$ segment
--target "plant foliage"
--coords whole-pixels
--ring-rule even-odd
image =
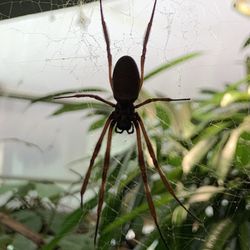
[[[250,248],[250,197],[249,193],[250,183],[250,96],[249,75],[243,80],[227,85],[223,91],[213,90],[203,90],[202,99],[184,103],[158,103],[140,111],[157,154],[157,158],[170,182],[173,183],[177,196],[182,198],[186,206],[202,220],[202,226],[190,218],[167,191],[152,166],[150,159],[146,154],[149,180],[153,197],[161,227],[170,249],[202,249],[206,250],[239,249],[245,250]],[[95,249],[93,243],[93,236],[95,225],[95,209],[97,202],[98,194],[86,202],[82,208],[77,208],[66,211],[61,209],[61,198],[75,196],[75,191],[70,192],[53,183],[40,183],[28,182],[23,184],[3,184],[0,189],[0,194],[5,197],[5,202],[1,203],[0,212],[8,215],[27,226],[31,230],[43,236],[45,240],[42,250],[57,249]],[[132,143],[129,147],[118,145],[123,149],[117,154],[112,156],[105,198],[106,204],[102,213],[99,238],[96,249],[165,249],[156,230],[145,234],[145,225],[154,225],[149,213],[144,193],[137,160],[136,145]],[[88,115],[96,118],[90,128],[90,132],[101,128],[110,110],[103,104],[85,101],[78,103],[62,103],[54,115],[61,115],[67,112],[86,110]],[[36,245],[26,238],[0,224],[0,249],[7,249],[12,246],[16,249],[37,249]],[[95,173],[91,178],[93,184],[99,183],[101,176],[102,156],[95,164]],[[148,78],[171,66],[170,62],[147,74]],[[172,66],[198,55],[195,53],[173,61]],[[45,101],[54,96],[59,96],[57,93],[41,98],[35,101]],[[128,233],[134,231],[135,237],[128,238]],[[142,92],[142,96],[149,96],[147,92]]]

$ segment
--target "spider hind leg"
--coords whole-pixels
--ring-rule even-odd
[[[164,173],[160,167],[155,155],[153,148],[148,136],[142,120],[138,114],[137,115],[137,119],[139,123],[139,125],[141,129],[146,142],[147,147],[151,158],[156,169],[159,174],[162,181],[168,191],[179,204],[194,220],[200,222],[198,223],[203,224],[200,219],[196,216],[188,209],[185,206],[176,195],[172,186],[166,177]]]
[[[167,250],[168,248],[169,250],[167,243],[165,239],[158,223],[155,207],[153,201],[151,194],[150,189],[147,178],[146,167],[144,159],[142,145],[141,138],[141,134],[139,125],[137,120],[134,120],[134,124],[135,126],[137,139],[138,155],[139,165],[141,172],[145,192],[149,208],[150,212],[160,236]]]
[[[110,155],[111,148],[112,136],[113,128],[115,124],[115,121],[113,120],[110,125],[109,127],[108,134],[107,143],[104,161],[102,176],[102,181],[99,193],[98,207],[97,210],[97,220],[96,224],[94,240],[94,244],[96,244],[96,242],[98,230],[102,208],[104,200],[105,189],[107,177],[108,169],[109,169]]]
[[[108,118],[105,124],[104,125],[103,129],[99,138],[94,149],[94,151],[91,158],[89,166],[87,171],[83,182],[82,185],[80,193],[81,201],[81,208],[83,205],[83,196],[86,190],[90,177],[93,166],[96,158],[100,150],[103,141],[104,135],[105,137],[106,132],[108,129],[113,118],[112,119],[113,114],[111,114]]]

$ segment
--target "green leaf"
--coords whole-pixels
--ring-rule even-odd
[[[56,234],[59,234],[62,228],[64,222],[68,216],[68,214],[64,212],[64,213],[57,212],[51,211],[49,214],[47,213],[43,214],[45,218],[45,220],[49,226],[49,229]],[[46,211],[48,212],[48,210],[44,210]]]
[[[161,72],[165,71],[167,69],[172,67],[189,60],[190,59],[194,58],[201,55],[201,53],[199,52],[193,52],[195,53],[191,53],[184,56],[182,56],[169,62],[165,64],[163,64],[152,71],[146,75],[145,74],[144,81],[145,81],[154,76],[160,73]]]
[[[217,93],[219,91],[217,90],[203,88],[200,92],[202,94],[209,95],[213,95]]]
[[[249,250],[250,248],[250,242],[249,238],[250,234],[250,226],[249,221],[245,221],[239,225],[239,234],[238,238],[239,242],[241,248],[239,249],[244,250]]]
[[[107,110],[111,111],[112,109],[108,106],[100,103],[92,102],[84,102],[84,103],[66,104],[65,104],[52,114],[53,115],[58,115],[67,112],[77,111],[81,110],[90,109],[103,109],[107,111]]]
[[[172,215],[172,220],[175,225],[180,226],[181,226],[182,223],[186,220],[187,216],[187,212],[183,207],[179,206],[175,208]],[[189,209],[189,205],[185,204],[185,206],[188,210]]]
[[[202,250],[222,250],[226,249],[224,247],[227,242],[231,236],[234,231],[236,227],[235,223],[230,219],[223,219],[225,220],[219,221],[213,225],[213,226],[207,234],[208,235],[206,239],[205,240]]]
[[[218,164],[218,163],[220,160],[220,156],[224,146],[230,135],[230,131],[227,131],[220,135],[220,139],[213,149],[210,152],[210,156],[208,157],[208,161],[207,163],[208,167],[211,167],[211,172],[215,173],[214,172],[214,170],[216,171]]]
[[[51,183],[36,183],[35,185],[35,189],[40,197],[46,197],[50,198],[51,197],[56,196],[63,193],[65,191],[62,188],[55,184]]]
[[[69,249],[76,250],[95,250],[95,248],[93,242],[93,238],[88,236],[89,235],[75,234],[70,234],[72,235],[68,235],[62,239],[60,243],[58,244],[60,248],[60,250],[71,250]]]
[[[164,130],[165,128],[165,130],[169,128],[170,124],[170,120],[168,112],[162,105],[156,105],[156,112],[157,118],[160,122],[161,125]]]
[[[17,185],[13,184],[2,184],[0,187],[0,195],[10,191],[16,191],[20,186],[20,184],[15,184]]]
[[[236,150],[235,157],[235,161],[237,162],[237,166],[244,168],[244,167],[249,166],[250,166],[250,156],[249,152],[250,144],[250,133],[244,132],[243,132],[239,138]]]
[[[42,227],[42,224],[41,217],[37,216],[39,215],[34,212],[35,211],[25,210],[20,210],[12,214],[13,218],[17,220],[19,222],[25,225],[30,229],[33,231],[37,232],[41,232],[40,231]]]
[[[100,249],[105,250],[105,249],[109,250],[110,248],[110,244],[111,240],[114,240],[119,241],[121,237],[121,233],[120,230],[113,230],[112,233],[105,234],[103,230],[103,228],[107,227],[110,223],[110,222],[115,221],[120,212],[120,211],[122,204],[121,199],[122,201],[122,194],[117,195],[109,195],[109,199],[107,200],[106,198],[106,202],[107,206],[104,209],[102,213],[102,218],[101,225],[99,229],[100,233],[100,237],[98,241],[98,249]]]
[[[23,236],[19,234],[16,234],[13,241],[11,245],[14,247],[14,250],[36,250],[37,248],[35,244],[34,243]]]
[[[44,250],[53,250],[61,239],[65,237],[66,235],[67,234],[75,228],[81,219],[83,215],[83,213],[82,209],[78,209],[69,214],[68,216],[62,224],[62,227],[59,233],[46,245],[41,249]]]
[[[96,206],[97,201],[96,197],[92,199],[84,204],[83,209],[78,209],[69,214],[63,222],[61,226],[61,229],[48,244],[43,247],[42,250],[53,250],[57,245],[59,241],[63,238],[69,233],[75,229],[81,220],[82,220],[89,210]]]
[[[198,188],[193,192],[188,201],[189,204],[194,203],[204,202],[208,202],[212,197],[219,193],[221,193],[225,191],[224,187],[217,187],[210,185],[205,185]]]
[[[143,204],[137,207],[129,213],[126,214],[119,217],[114,221],[112,222],[103,229],[103,233],[109,233],[118,227],[119,227],[127,222],[132,220],[139,216],[147,211],[148,211],[148,205],[147,203],[143,203]],[[168,195],[163,195],[159,200],[155,201],[155,207],[159,207],[163,205],[167,204],[173,199],[172,196]]]
[[[8,245],[10,245],[12,241],[12,239],[9,235],[1,234],[0,237],[0,250],[6,250]]]
[[[221,100],[220,105],[223,107],[230,105],[232,103],[240,101],[244,101],[249,102],[250,100],[250,93],[244,92],[240,93],[242,92],[236,91],[229,91],[231,92],[226,92],[223,96]]]
[[[19,187],[16,193],[18,196],[23,197],[26,195],[27,195],[27,194],[30,190],[34,190],[35,188],[35,184],[30,182],[29,183],[19,186]]]
[[[104,124],[107,119],[106,117],[99,119],[92,123],[88,130],[89,132],[103,127]]]
[[[198,164],[208,152],[216,142],[218,140],[214,137],[206,139],[204,139],[195,144],[189,152],[184,156],[182,164],[183,168],[183,172],[186,174],[188,174],[196,164]]]
[[[123,203],[124,196],[127,194],[126,190],[129,186],[134,180],[134,179],[138,174],[138,171],[135,170],[127,175],[127,178],[122,178],[119,182],[119,187],[117,188],[118,192],[115,194],[107,192],[106,205],[102,213],[101,224],[99,229],[100,237],[98,241],[98,245],[100,249],[110,249],[110,244],[106,244],[114,240],[119,242],[121,238],[121,234],[120,230],[114,230],[109,233],[103,233],[105,228],[109,225],[111,221],[115,221],[119,217],[121,213],[124,208]],[[128,166],[131,159],[132,153],[134,152],[134,148],[130,148],[124,155],[120,160],[118,158],[118,164],[114,167],[114,171],[110,175],[107,182],[107,189],[112,187],[117,181],[117,179],[120,180],[122,176],[124,177],[124,171],[129,170],[121,167],[121,161],[123,166]],[[134,173],[137,173],[135,177]]]
[[[202,130],[200,134],[196,140],[199,141],[205,139],[210,138],[219,134],[222,132],[231,125],[232,121],[218,121],[220,122],[216,122],[207,127]]]
[[[250,116],[249,116],[245,118],[243,123],[237,128],[233,130],[232,131],[227,142],[224,147],[221,153],[218,163],[217,171],[216,172],[220,180],[224,180],[228,172],[232,165],[232,163],[234,159],[236,149],[239,137],[244,132],[250,132]]]

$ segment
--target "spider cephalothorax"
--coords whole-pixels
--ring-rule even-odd
[[[134,103],[137,99],[144,79],[144,68],[147,46],[148,41],[152,25],[157,0],[154,0],[154,4],[150,20],[147,27],[143,42],[143,46],[140,63],[140,74],[137,66],[133,58],[129,56],[123,56],[116,63],[113,74],[112,73],[112,56],[110,48],[110,42],[102,7],[102,0],[100,0],[100,8],[102,25],[107,51],[109,80],[113,93],[114,98],[117,102],[117,105],[97,95],[89,94],[78,94],[67,96],[60,96],[55,99],[77,97],[86,97],[93,98],[106,104],[114,108],[114,110],[109,116],[105,123],[100,136],[95,147],[92,157],[81,188],[81,205],[82,203],[82,198],[86,190],[90,177],[91,172],[96,158],[100,150],[105,135],[107,132],[107,143],[102,174],[102,181],[100,189],[97,211],[97,218],[94,242],[96,242],[99,222],[104,200],[105,186],[107,179],[107,175],[109,166],[112,136],[113,128],[118,134],[126,130],[128,134],[132,134],[135,129],[136,133],[139,165],[141,171],[144,188],[149,207],[150,212],[161,237],[167,249],[168,247],[163,234],[158,223],[156,212],[149,185],[147,178],[146,164],[145,164],[142,145],[142,135],[144,137],[149,154],[152,159],[153,164],[161,179],[165,187],[174,198],[195,220],[199,221],[199,219],[189,211],[177,197],[170,183],[159,165],[153,149],[152,145],[148,136],[142,120],[139,115],[135,110],[143,106],[152,102],[161,101],[169,102],[170,101],[178,101],[191,100],[188,98],[177,99],[165,98],[154,98],[148,99],[141,103],[134,105]]]
[[[112,117],[116,123],[115,128],[115,132],[118,133],[123,133],[123,131],[127,131],[128,134],[130,134],[134,133],[134,129],[133,122],[136,118],[135,113],[135,109],[133,103],[117,103],[115,107],[115,110]]]

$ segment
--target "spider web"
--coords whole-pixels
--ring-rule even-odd
[[[105,45],[99,21],[94,22],[99,15],[98,5],[89,8],[84,5],[74,7],[44,15],[38,16],[29,22],[29,16],[19,21],[12,21],[0,24],[6,35],[5,40],[10,39],[13,31],[17,34],[12,42],[13,53],[8,56],[4,55],[1,63],[9,67],[8,74],[10,81],[3,72],[0,82],[3,88],[40,95],[52,91],[75,88],[98,86],[109,88],[107,78],[107,67]],[[232,21],[228,19],[229,9],[228,4],[211,2],[209,7],[202,1],[174,1],[159,1],[148,48],[145,73],[151,71],[155,66],[192,51],[206,51],[205,59],[179,66],[170,71],[145,83],[146,89],[151,93],[161,93],[163,89],[170,97],[198,97],[198,93],[201,87],[219,83],[231,82],[243,78],[242,62],[244,55],[238,56],[238,50],[247,32],[242,35],[242,30],[247,30],[249,23],[242,21],[240,30],[238,26],[239,19],[235,14]],[[33,142],[43,150],[41,168],[46,163],[55,168],[47,171],[47,175],[55,175],[56,168],[58,176],[65,180],[65,171],[61,171],[61,167],[75,160],[85,158],[84,164],[87,166],[97,135],[92,133],[83,143],[79,138],[93,119],[82,118],[83,114],[73,114],[63,118],[59,117],[60,126],[53,124],[55,120],[48,122],[48,115],[56,109],[49,107],[43,108],[39,105],[27,108],[27,104],[19,101],[4,101],[1,105],[1,111],[6,119],[3,125],[2,132],[7,133],[7,137],[21,138],[26,141]],[[146,26],[144,15],[151,12],[152,1],[131,1],[108,1],[105,5],[105,14],[110,32],[112,50],[114,61],[124,54],[132,55],[138,62],[141,52],[143,32]],[[74,6],[77,1],[13,1],[2,1],[0,5],[0,19],[9,19],[17,16]],[[136,157],[127,165],[123,164],[117,155],[135,142],[128,135],[115,136],[112,151],[112,165],[116,164],[123,169],[120,178],[124,178],[131,169],[138,167]],[[42,118],[31,125],[27,121],[20,131],[14,132],[14,124],[22,119],[30,121],[37,111]],[[185,249],[189,249],[190,243],[193,239],[193,234],[184,236],[178,233],[179,225],[174,225],[173,236],[177,239],[181,237],[186,241]],[[132,182],[130,188],[132,193],[136,193],[140,197],[144,197],[141,180],[137,179]],[[150,108],[146,106],[145,110],[152,120],[158,121],[162,118]],[[213,199],[204,209],[208,217],[215,215]],[[148,225],[148,231],[153,224],[151,217],[146,213],[141,213],[139,220],[144,220]],[[27,40],[31,40],[35,46],[31,54],[23,58],[16,56],[30,50]],[[191,183],[197,183],[198,174],[188,179],[186,191],[192,187]],[[150,128],[150,136],[160,133],[150,122],[146,121]],[[82,161],[73,166],[74,170],[82,175]],[[235,201],[240,205],[240,200],[222,201],[226,206],[231,207]],[[235,34],[226,33],[224,28],[229,25],[234,28]],[[175,209],[167,204],[162,207],[173,215]],[[48,133],[49,141],[39,138],[45,129]],[[12,106],[14,110],[14,116],[9,116],[6,111]],[[154,170],[150,170],[150,178],[159,178]],[[133,237],[133,228],[128,228],[127,238]],[[203,242],[206,236],[197,236],[197,240]],[[230,52],[225,50],[232,47],[230,40],[234,40],[234,45]],[[23,52],[14,50],[19,43]],[[166,141],[163,146],[167,151],[170,144]],[[29,174],[37,176],[38,168]],[[68,180],[74,180],[76,176],[72,173]],[[150,249],[156,248],[157,242],[153,242]],[[36,154],[41,158],[41,153],[33,148]],[[128,206],[124,200],[120,200],[123,206]],[[94,191],[98,193],[98,188],[91,186]],[[159,219],[162,212],[157,208]],[[141,224],[135,221],[134,228]],[[163,166],[164,170],[169,171],[168,166]],[[46,54],[39,52],[46,48]],[[51,84],[44,85],[44,79]],[[115,244],[118,242],[112,241],[106,244]],[[194,73],[198,67],[200,74]],[[38,134],[30,131],[38,129]],[[116,192],[116,182],[112,191]],[[12,123],[11,130],[6,129]],[[30,154],[30,148],[24,154]],[[190,227],[190,222],[183,226]],[[27,163],[30,167],[35,163]],[[228,11],[225,17],[223,11]],[[32,63],[35,68],[29,68]],[[48,131],[52,125],[52,132]],[[178,187],[179,183],[172,183]],[[209,19],[208,25],[204,22]],[[113,181],[107,184],[114,185]],[[121,228],[120,234],[124,234]],[[58,28],[57,22],[61,24]],[[36,22],[34,26],[30,24]]]
[[[54,0],[50,1],[46,0],[41,1],[37,0],[29,0],[23,1],[15,0],[11,1],[7,0],[3,0],[0,4],[0,20],[13,18],[30,14],[40,13],[41,12],[55,10],[62,8],[74,6],[78,4],[78,0],[66,0],[68,1],[60,0]],[[88,2],[92,2],[90,1],[85,1]]]

